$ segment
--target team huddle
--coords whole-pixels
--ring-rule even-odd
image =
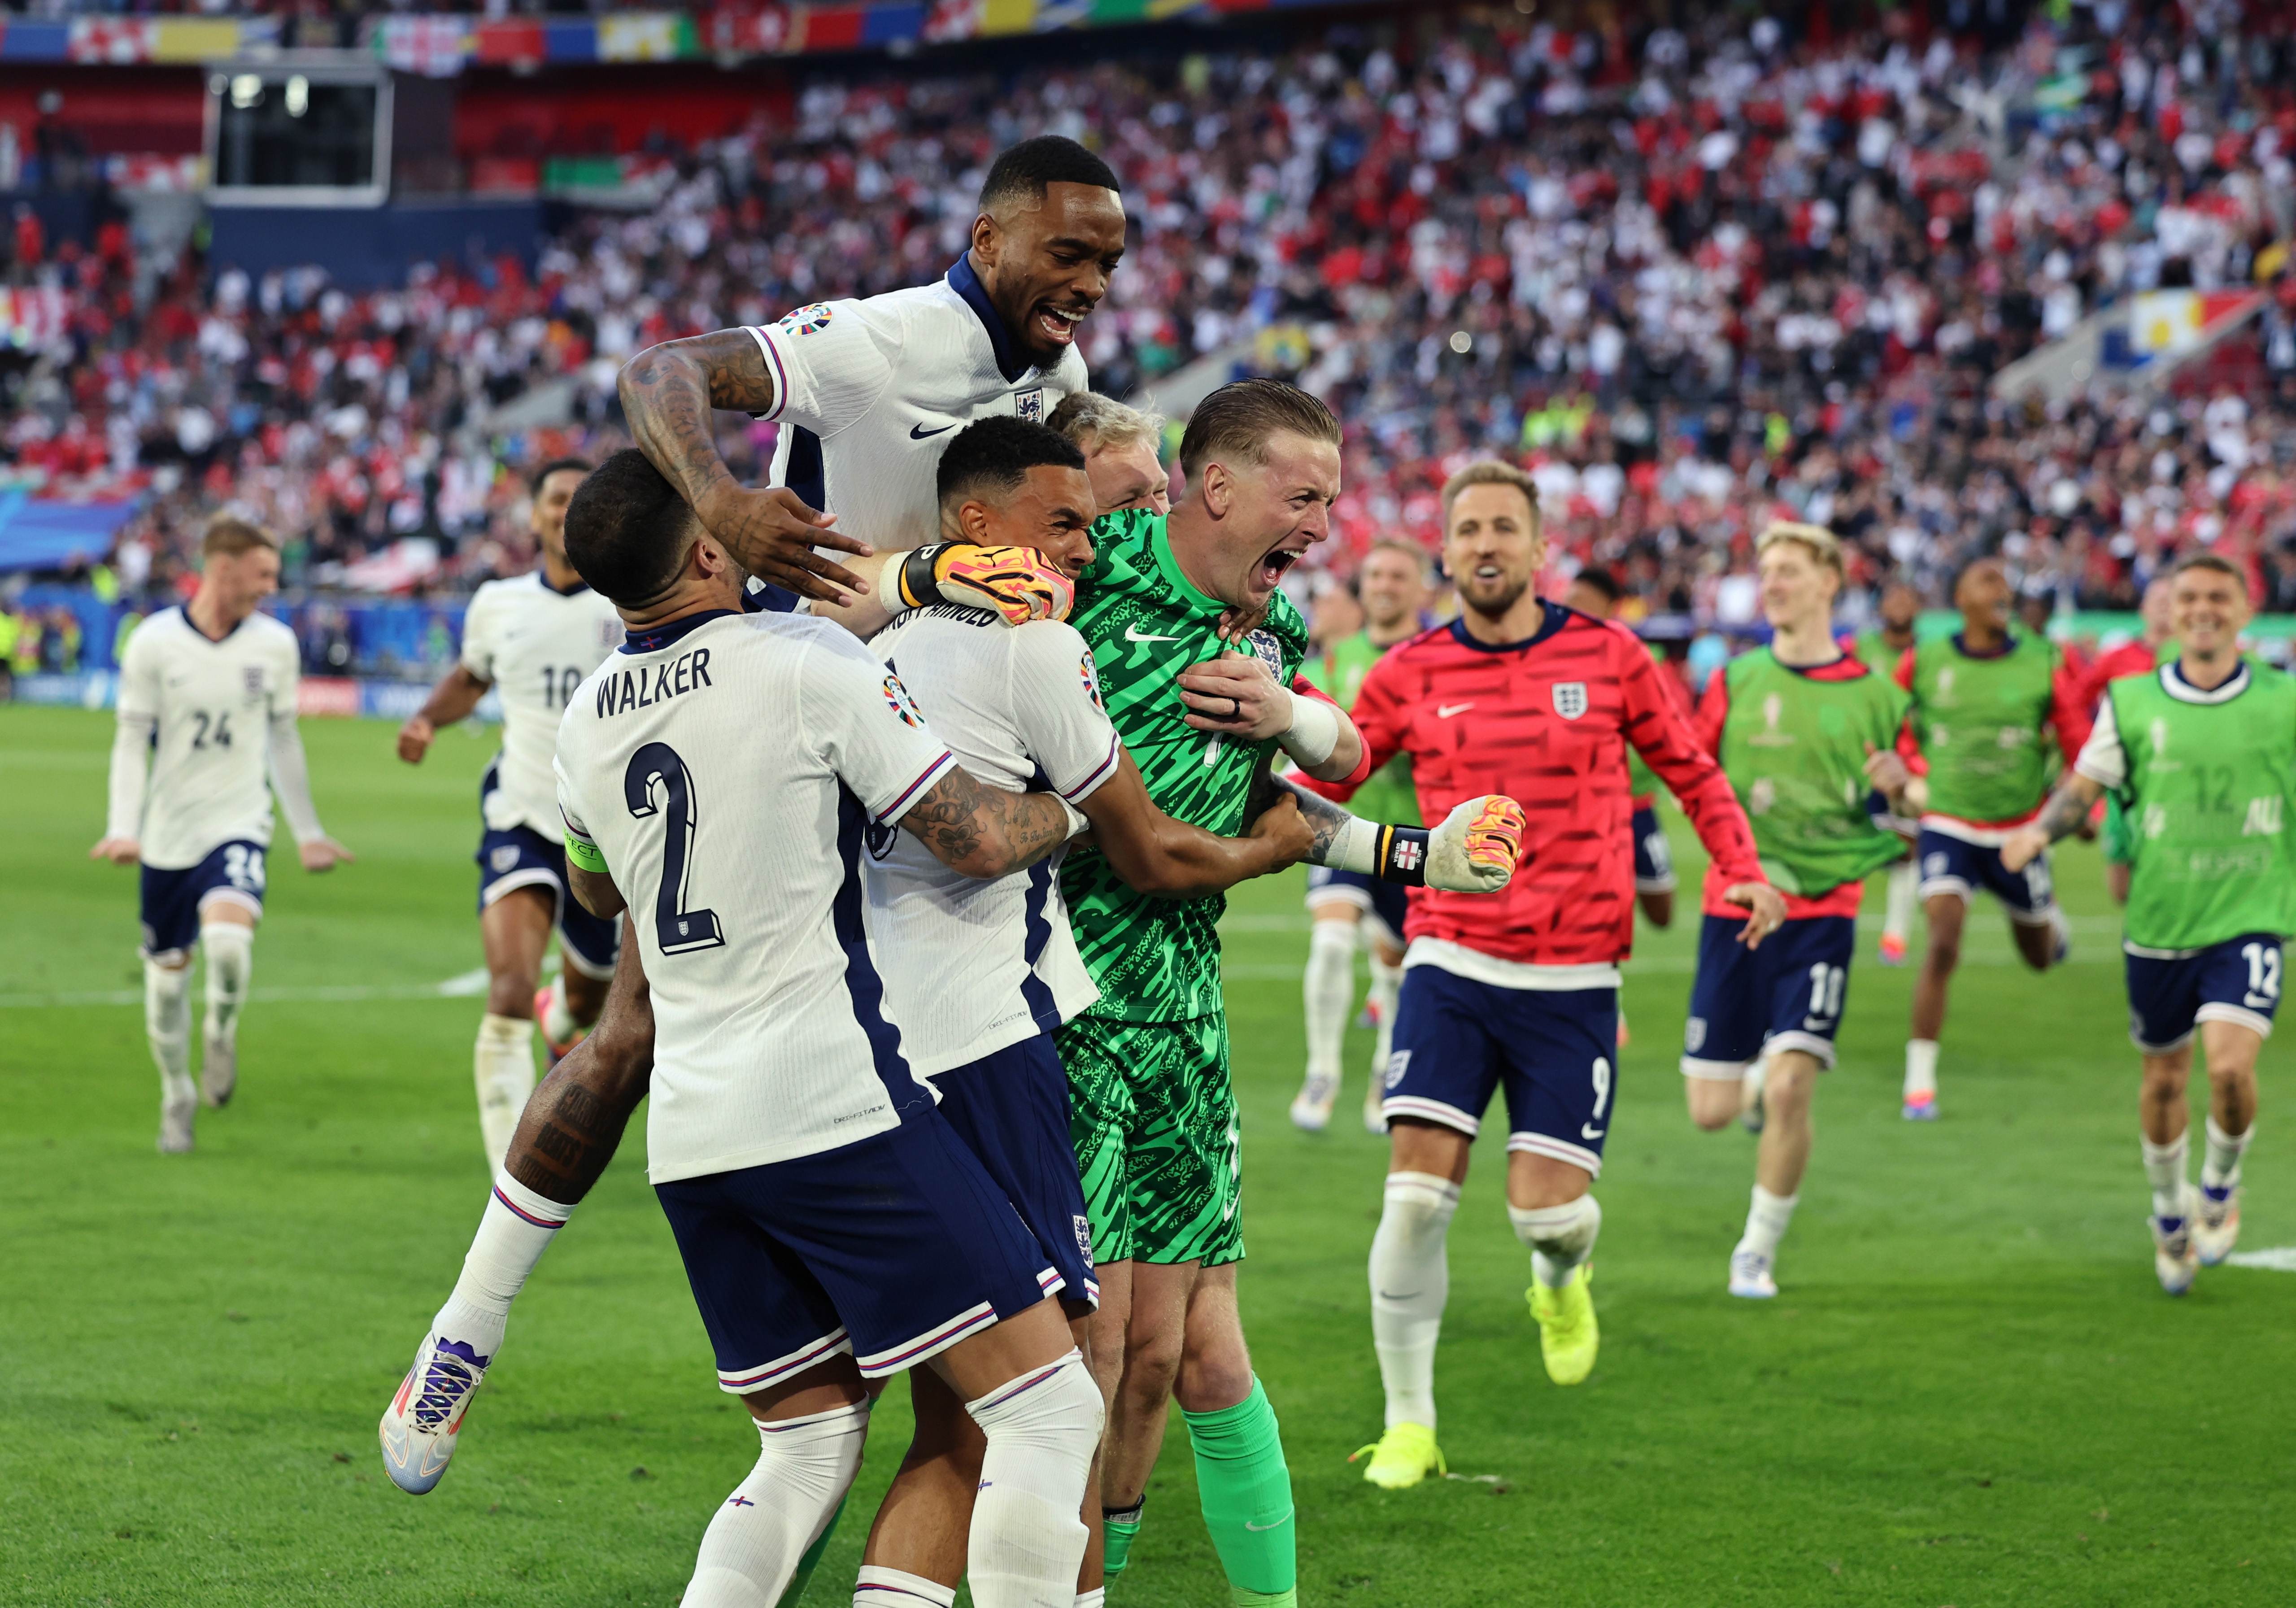
[[[2296,681],[2240,658],[2245,586],[2221,560],[2186,560],[2170,587],[2176,653],[2103,689],[2093,718],[2058,693],[2049,647],[1994,619],[1996,566],[1956,585],[1970,629],[1883,665],[1832,636],[1842,553],[1823,528],[1774,525],[1758,548],[1768,642],[1716,671],[1696,707],[1594,591],[1542,599],[1547,554],[1535,482],[1505,463],[1470,464],[1442,488],[1443,554],[1459,614],[1423,618],[1424,555],[1382,543],[1364,565],[1367,628],[1311,679],[1308,627],[1281,583],[1328,527],[1341,484],[1341,423],[1312,396],[1272,380],[1231,382],[1196,405],[1179,445],[1177,503],[1159,462],[1162,422],[1092,392],[1075,340],[1125,250],[1117,176],[1080,145],[1049,136],[1013,146],[989,168],[969,248],[939,283],[652,348],[621,376],[634,448],[531,476],[539,569],[473,599],[460,660],[397,739],[407,763],[494,692],[504,732],[482,789],[479,905],[489,983],[472,1068],[492,1188],[470,1251],[378,1431],[390,1479],[419,1495],[443,1478],[517,1293],[647,1101],[646,1160],[727,1391],[751,1413],[758,1460],[709,1521],[684,1600],[691,1608],[772,1608],[801,1592],[841,1517],[879,1392],[906,1373],[916,1432],[868,1532],[853,1601],[877,1608],[950,1608],[962,1579],[984,1608],[1098,1608],[1137,1536],[1171,1401],[1188,1429],[1205,1524],[1238,1605],[1296,1603],[1296,1525],[1280,1427],[1242,1330],[1242,1162],[1217,934],[1227,888],[1309,865],[1308,1069],[1292,1120],[1320,1129],[1334,1110],[1357,924],[1372,924],[1379,1045],[1363,1112],[1391,1153],[1366,1275],[1386,1416],[1365,1476],[1399,1489],[1441,1471],[1433,1366],[1448,1288],[1445,1239],[1493,1095],[1506,1095],[1506,1212],[1533,1268],[1528,1303],[1556,1384],[1587,1379],[1600,1344],[1590,1282],[1622,1033],[1618,996],[1636,915],[1670,918],[1673,879],[1650,796],[1669,789],[1708,851],[1683,1071],[1692,1120],[1759,1130],[1754,1188],[1726,1288],[1766,1297],[1809,1156],[1814,1087],[1833,1060],[1865,879],[1887,871],[1926,903],[1931,932],[1907,1061],[1906,1115],[1935,1114],[1937,1031],[1972,890],[2002,898],[2031,964],[2063,956],[2045,849],[2114,799],[2128,874],[2128,972],[2160,1278],[2174,1292],[2228,1251],[2292,902],[2283,840],[2296,743]],[[197,596],[130,639],[102,857],[142,865],[148,1030],[162,1083],[162,1151],[190,1150],[195,1106],[230,1098],[275,786],[308,870],[350,858],[319,829],[294,731],[295,644],[256,607],[277,582],[268,534],[219,521]],[[771,487],[742,487],[718,455],[712,411],[743,410],[779,426]],[[2198,1034],[2212,1089],[2201,1189],[2187,1183],[2184,1091]],[[208,955],[202,1076],[190,1078],[188,966]],[[2053,794],[2038,737],[2054,718],[2067,765]]]

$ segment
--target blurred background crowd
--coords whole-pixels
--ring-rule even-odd
[[[1939,605],[1947,576],[1978,551],[2003,554],[2037,617],[2133,608],[2149,576],[2196,544],[2236,556],[2268,609],[2296,610],[2296,13],[2260,0],[1821,4],[1794,16],[1685,4],[1590,8],[1369,7],[1226,47],[1215,33],[1118,33],[1016,66],[859,55],[808,70],[722,137],[650,142],[646,205],[554,207],[537,248],[417,263],[398,284],[352,289],[313,267],[248,271],[191,240],[157,256],[117,222],[55,243],[24,206],[0,237],[12,293],[59,292],[56,330],[0,366],[9,406],[0,450],[16,483],[54,496],[139,499],[113,541],[47,578],[121,610],[179,591],[205,517],[231,506],[280,532],[312,669],[375,668],[355,628],[368,596],[428,599],[441,623],[398,627],[385,658],[409,675],[452,651],[452,598],[531,563],[521,471],[535,461],[624,444],[614,371],[649,342],[936,278],[963,250],[988,159],[1028,133],[1067,133],[1103,152],[1123,180],[1134,242],[1107,300],[1079,333],[1098,390],[1162,401],[1239,372],[1284,373],[1330,400],[1349,432],[1336,534],[1292,578],[1308,603],[1346,584],[1368,542],[1398,533],[1434,545],[1438,487],[1472,457],[1513,456],[1537,475],[1554,540],[1554,583],[1597,565],[1625,588],[1624,617],[1726,634],[1756,622],[1751,537],[1779,513],[1831,525],[1854,555],[1844,626],[1861,624],[1891,580]],[[81,610],[18,577],[0,651],[20,673],[109,659]],[[2144,299],[2231,333],[2145,377],[2124,312]],[[728,460],[761,476],[773,427],[721,419]],[[2111,321],[2093,366],[2013,384]]]

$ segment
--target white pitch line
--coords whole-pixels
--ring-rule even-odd
[[[475,997],[487,991],[489,973],[482,967],[433,984],[328,985],[250,989],[250,1003],[344,1002]],[[84,1006],[122,1006],[144,1004],[143,990],[119,989],[54,992],[44,994],[0,994],[0,1008],[53,1008]]]
[[[2251,1251],[2234,1252],[2226,1259],[2230,1265],[2287,1272],[2296,1272],[2296,1246],[2284,1246]]]

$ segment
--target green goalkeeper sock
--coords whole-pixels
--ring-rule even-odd
[[[800,1557],[791,1583],[776,1604],[776,1608],[795,1608],[802,1597],[808,1583],[838,1527],[846,1500],[841,1498],[821,1534]]]
[[[1128,1563],[1129,1548],[1141,1529],[1145,1497],[1128,1509],[1103,1508],[1104,1581],[1111,1582],[1123,1571]]]
[[[1276,1418],[1261,1383],[1255,1378],[1251,1393],[1236,1406],[1211,1413],[1184,1412],[1193,1448],[1202,1513],[1238,1608],[1289,1608],[1296,1600],[1296,1530],[1292,1489]]]

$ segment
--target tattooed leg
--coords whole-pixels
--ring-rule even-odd
[[[504,1163],[512,1178],[550,1201],[570,1206],[582,1200],[616,1152],[628,1119],[647,1093],[653,1048],[653,1025],[649,992],[634,931],[626,918],[616,971],[601,1017],[587,1038],[559,1062],[529,1097]]]

